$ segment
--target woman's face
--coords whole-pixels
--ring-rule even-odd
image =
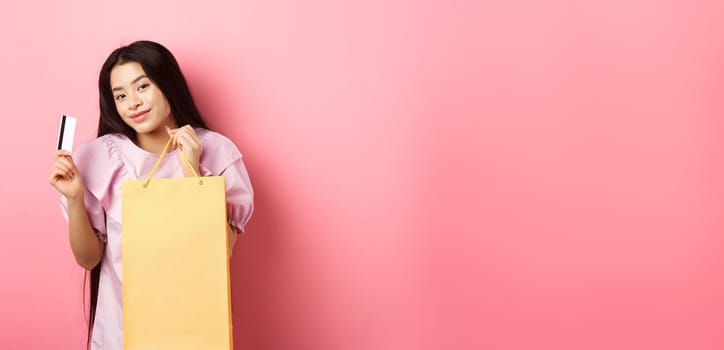
[[[147,77],[142,67],[139,63],[133,61],[117,65],[111,70],[110,79],[111,87],[116,108],[123,121],[132,128],[140,135],[162,132],[166,135],[164,126],[176,128],[174,119],[171,115],[170,107],[167,100],[159,88],[151,79]]]

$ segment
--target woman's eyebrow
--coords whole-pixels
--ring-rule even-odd
[[[131,81],[130,85],[132,85],[139,81],[140,80],[147,77],[146,75],[140,75],[132,81]],[[111,91],[116,91],[123,90],[123,88],[121,87],[115,87],[111,89],[113,90]]]

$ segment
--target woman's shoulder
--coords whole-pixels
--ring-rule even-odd
[[[194,129],[197,134],[202,141],[213,145],[220,144],[236,147],[233,142],[226,136],[218,132],[212,130],[201,128]]]
[[[84,183],[88,190],[98,199],[104,198],[108,189],[113,183],[119,173],[123,171],[123,163],[117,149],[117,142],[122,139],[120,135],[108,134],[96,138],[80,145],[73,154],[74,160],[83,177]]]
[[[220,133],[211,130],[199,128],[195,130],[202,143],[202,147],[201,164],[210,169],[222,169],[227,167],[242,157],[242,154],[232,140]]]
[[[233,141],[224,135],[218,132],[206,129],[199,128],[195,130],[197,134],[202,142],[204,149],[212,149],[216,151],[216,152],[227,153],[240,157],[241,153]]]
[[[73,156],[76,161],[82,163],[87,162],[99,165],[107,164],[110,162],[116,163],[120,160],[116,153],[117,153],[117,145],[123,136],[115,134],[107,134],[81,144],[74,153]]]

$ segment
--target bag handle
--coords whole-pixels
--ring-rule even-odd
[[[150,174],[146,180],[143,184],[144,188],[148,187],[148,185],[153,177],[164,157],[167,154],[173,139],[173,137],[170,137],[166,144],[157,161],[152,169]],[[199,181],[199,185],[202,185],[203,183],[199,174],[182,150],[179,150],[185,163]]]

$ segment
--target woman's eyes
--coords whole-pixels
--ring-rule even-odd
[[[142,92],[148,89],[150,85],[150,83],[143,83],[137,87],[137,91]],[[127,96],[124,94],[119,94],[114,97],[116,101],[122,101]]]

